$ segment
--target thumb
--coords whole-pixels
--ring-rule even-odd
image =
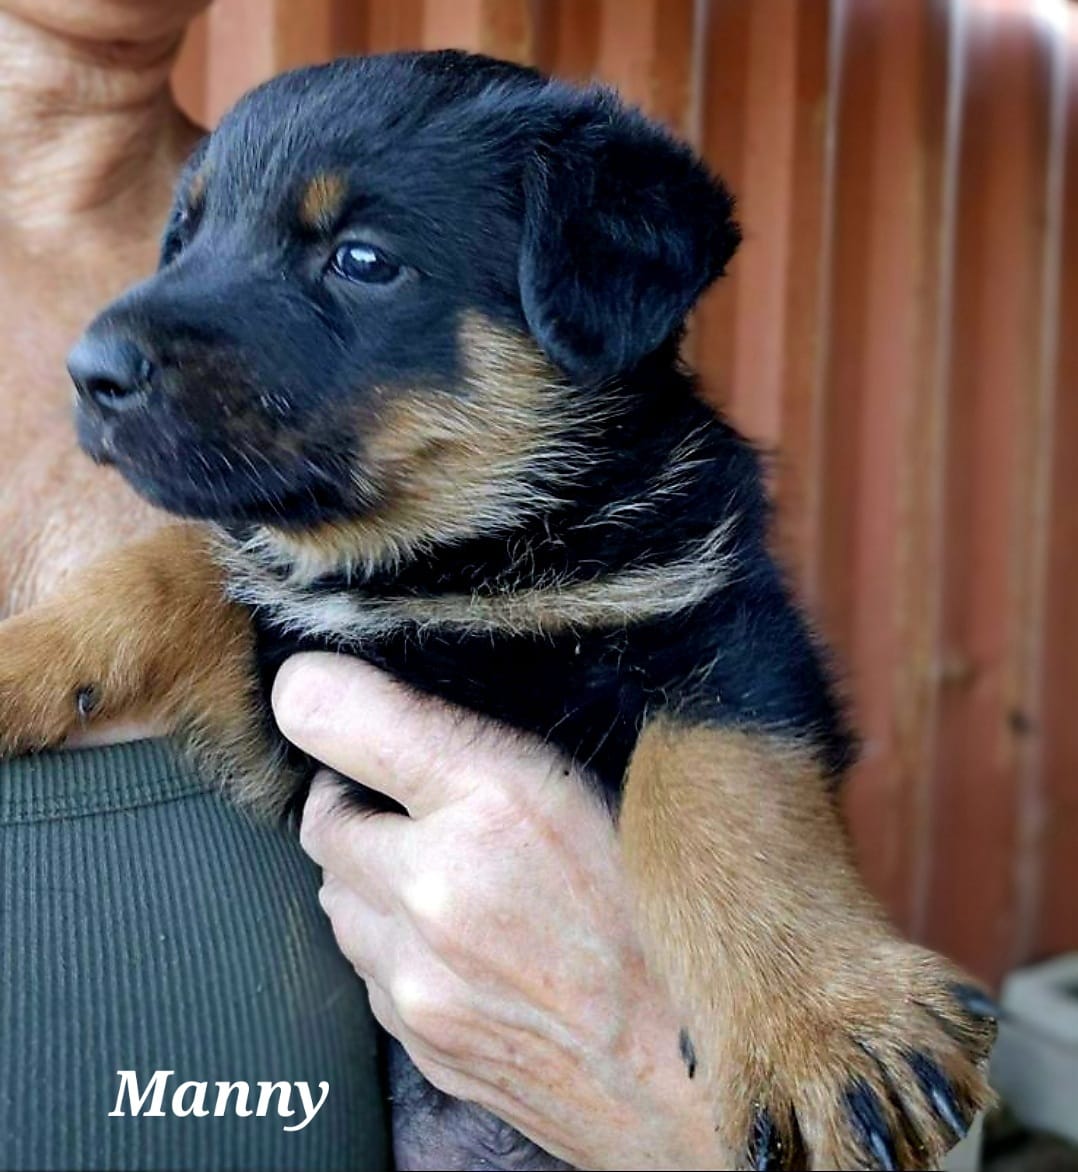
[[[521,752],[528,739],[472,713],[413,691],[363,660],[327,653],[302,653],[285,662],[274,681],[272,707],[282,734],[312,757],[340,773],[395,799],[417,818],[470,796],[484,778],[502,781],[538,773],[545,779],[551,773],[551,754],[537,741]]]

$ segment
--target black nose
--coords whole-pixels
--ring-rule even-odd
[[[138,403],[149,392],[154,374],[154,366],[136,344],[127,339],[92,332],[83,336],[71,352],[68,359],[68,371],[80,396],[93,400],[102,410],[111,412],[123,410]]]

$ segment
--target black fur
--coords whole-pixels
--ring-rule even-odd
[[[713,528],[717,501],[736,519],[729,535],[733,580],[696,606],[667,618],[611,628],[518,636],[409,631],[352,649],[410,684],[544,738],[586,768],[614,806],[644,715],[664,708],[690,720],[751,725],[803,738],[816,746],[828,772],[837,779],[849,762],[851,743],[829,687],[819,652],[765,547],[767,514],[755,452],[727,426],[701,419],[711,410],[694,399],[682,375],[667,372],[664,382],[649,377],[637,409],[610,450],[596,453],[596,463],[571,507],[513,536],[530,544],[529,568],[535,581],[554,574],[579,582],[621,567],[668,562]],[[391,589],[420,597],[475,588],[495,590],[512,553],[504,538],[460,544],[390,575],[361,583],[322,579],[313,590],[344,589],[374,598]],[[659,463],[675,442],[703,421],[710,424],[698,471],[683,493],[640,528],[587,525],[592,512],[613,493],[637,491],[652,459]],[[342,638],[302,639],[278,630],[268,613],[258,623],[267,688],[280,663],[298,649],[341,649]]]

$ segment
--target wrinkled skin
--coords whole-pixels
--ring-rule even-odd
[[[0,4],[0,55],[5,83],[0,88],[0,112],[5,130],[0,147],[0,307],[5,325],[0,380],[0,435],[4,436],[4,474],[0,497],[0,617],[33,606],[89,561],[161,523],[161,519],[113,474],[96,467],[79,452],[71,422],[71,388],[64,364],[70,345],[99,307],[154,263],[161,224],[169,206],[176,173],[201,133],[164,98],[167,76],[185,21],[201,4],[22,1]],[[63,33],[91,29],[122,31],[125,48],[89,40],[74,46]],[[36,25],[20,19],[32,12]]]

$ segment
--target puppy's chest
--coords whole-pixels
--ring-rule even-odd
[[[447,581],[431,575],[428,583],[397,576],[383,584],[337,576],[305,580],[263,547],[235,542],[222,553],[230,596],[254,613],[262,678],[267,694],[279,665],[300,650],[345,651],[370,661],[413,687],[543,739],[582,765],[612,794],[619,792],[628,760],[649,708],[666,705],[682,691],[696,667],[692,624],[686,625],[683,599],[677,591],[658,589],[653,574],[627,573],[572,577],[535,562],[524,572],[476,575],[482,586],[469,585],[470,573]]]
[[[413,623],[384,624],[385,612],[374,608],[379,618],[366,629],[360,624],[334,632],[320,626],[305,629],[296,625],[294,609],[284,613],[264,604],[254,608],[260,671],[267,694],[280,663],[296,652],[314,650],[344,651],[369,661],[411,686],[545,740],[588,769],[607,792],[617,794],[646,710],[657,694],[634,637],[626,630],[563,632],[555,635],[515,634],[426,627]],[[311,597],[311,608],[344,610],[343,600]],[[356,600],[348,613],[363,609],[364,600]]]

